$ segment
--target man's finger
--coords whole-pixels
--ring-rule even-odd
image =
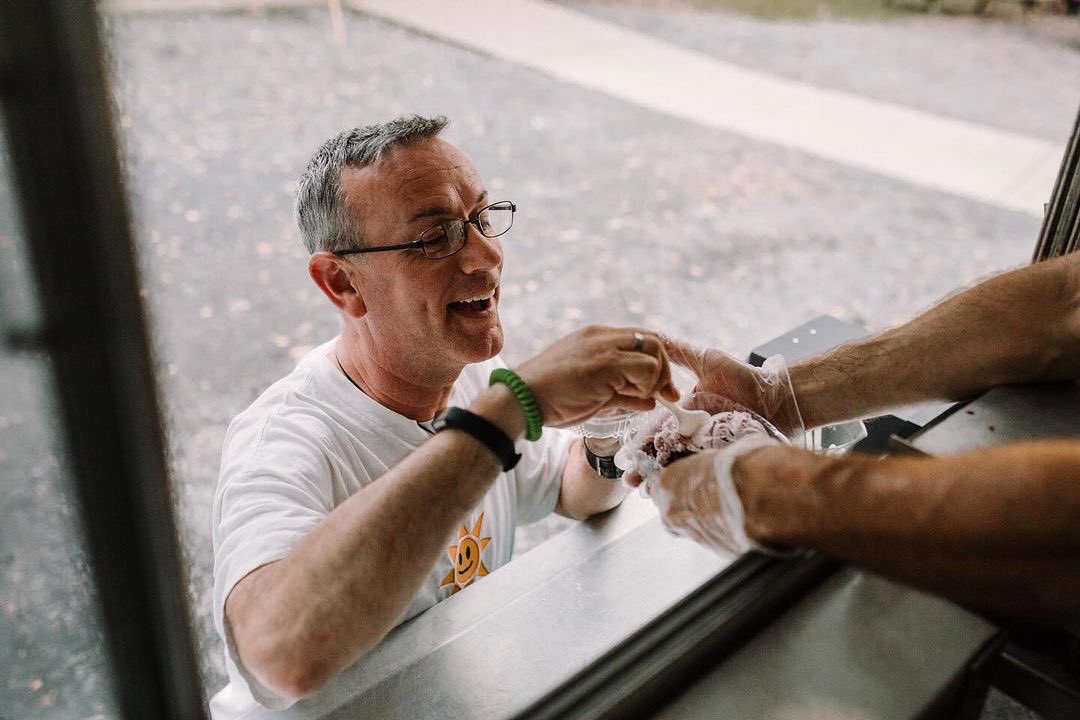
[[[648,411],[655,408],[655,401],[651,396],[643,397],[616,393],[612,398],[607,401],[597,412],[598,413],[615,410],[636,411]]]
[[[661,359],[662,363],[660,377],[659,381],[660,393],[664,398],[672,402],[676,401],[680,398],[680,394],[672,379],[671,366],[667,352],[662,348]]]
[[[659,394],[669,401],[674,402],[680,398],[680,394],[673,381],[672,377],[671,362],[660,335],[654,333],[650,337],[656,340],[657,351],[656,356],[660,362],[659,369],[659,374],[655,385]]]
[[[670,378],[662,379],[661,360],[657,357],[640,353],[626,353],[620,360],[619,369],[623,386],[616,389],[619,393],[630,395],[635,395],[639,397],[650,397],[664,389],[666,385],[670,384]]]
[[[652,356],[657,359],[656,374],[649,386],[653,388],[656,393],[660,393],[669,399],[674,399],[669,396],[674,387],[671,378],[670,362],[662,340],[659,335],[650,331],[635,331],[634,336],[637,341],[634,347],[641,347],[638,351]]]
[[[619,345],[620,349],[630,352],[634,352],[647,354],[651,354],[646,348],[646,344],[648,340],[646,334],[636,329],[628,329],[631,334],[628,347],[622,344]]]

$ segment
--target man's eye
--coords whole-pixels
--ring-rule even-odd
[[[440,227],[438,228],[434,228],[425,233],[421,239],[425,246],[429,248],[436,248],[445,244],[447,240],[447,236],[445,230]]]

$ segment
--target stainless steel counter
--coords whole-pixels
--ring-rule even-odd
[[[737,652],[699,680],[655,717],[667,720],[738,718],[801,720],[912,720],[929,707],[963,671],[997,631],[992,625],[957,606],[866,573],[845,569],[834,575]]]
[[[633,495],[617,510],[568,530],[395,630],[380,646],[318,694],[282,713],[264,713],[267,718],[491,719],[515,717],[721,573],[733,561],[665,533],[650,502]],[[704,717],[717,702],[734,712],[726,717],[763,717],[805,705],[867,711],[857,717],[910,718],[962,670],[964,664],[991,636],[994,628],[956,607],[876,578],[846,572],[834,577],[768,628],[662,715],[667,718]]]
[[[378,718],[382,720],[436,718],[509,718],[563,682],[727,567],[733,558],[719,556],[687,540],[672,538],[662,529],[652,503],[632,494],[618,509],[571,528],[393,631],[377,648],[316,695],[283,712],[262,714],[265,718]]]
[[[1080,437],[1080,383],[1054,383],[1017,386],[1003,386],[994,388],[925,428],[910,443],[919,450],[934,455],[951,454],[1025,440],[1075,438]]]

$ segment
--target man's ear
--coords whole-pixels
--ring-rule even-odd
[[[310,256],[308,266],[309,276],[332,303],[341,310],[352,317],[360,317],[366,314],[366,305],[363,299],[362,290],[358,271],[347,259],[339,257],[329,252],[317,252]]]

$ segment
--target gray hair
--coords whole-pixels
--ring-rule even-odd
[[[358,229],[350,218],[341,195],[341,170],[346,167],[359,168],[375,163],[390,149],[437,136],[449,122],[443,115],[430,118],[413,115],[399,117],[384,123],[355,128],[341,133],[324,143],[313,156],[298,182],[295,206],[295,215],[301,238],[310,253],[342,250],[364,245]]]

